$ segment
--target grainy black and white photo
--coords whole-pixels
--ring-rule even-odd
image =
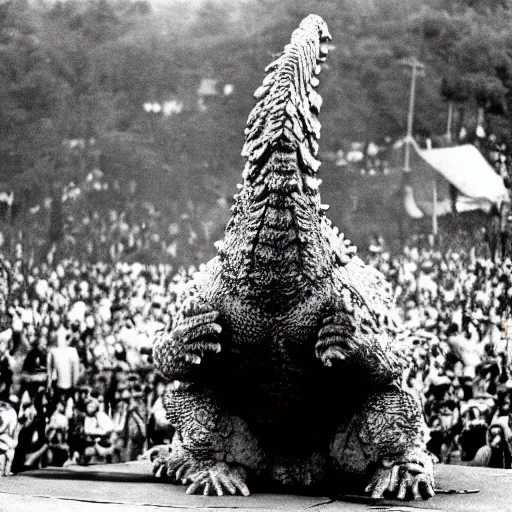
[[[512,0],[0,0],[0,511],[44,510],[65,511],[251,510],[388,511],[512,511]]]

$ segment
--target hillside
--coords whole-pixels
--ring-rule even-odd
[[[0,5],[0,180],[16,188],[16,199],[29,207],[49,194],[52,184],[59,186],[81,179],[93,168],[100,167],[109,181],[118,181],[127,192],[130,180],[137,181],[139,194],[178,212],[189,204],[213,205],[230,197],[243,165],[240,155],[245,121],[253,103],[252,94],[262,80],[264,66],[281,50],[302,17],[313,11],[327,19],[333,38],[333,47],[321,78],[320,91],[323,97],[321,155],[327,171],[335,151],[348,148],[353,141],[366,142],[400,138],[405,132],[410,75],[400,61],[413,55],[425,64],[426,74],[417,81],[415,135],[428,136],[445,133],[448,100],[455,105],[455,126],[474,127],[479,106],[484,114],[486,129],[506,138],[511,133],[512,69],[511,2],[502,0],[313,0],[177,1],[149,3],[143,0],[44,1],[4,0]],[[342,187],[342,180],[330,175],[330,187]]]

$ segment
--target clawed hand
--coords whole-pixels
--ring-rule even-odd
[[[218,322],[220,313],[203,304],[195,300],[191,299],[183,308],[183,318],[172,334],[172,339],[176,342],[183,344],[184,350],[184,357],[187,362],[194,364],[200,364],[206,353],[219,353],[221,350],[221,344],[213,340],[222,332],[222,327]]]
[[[432,476],[428,473],[424,467],[419,464],[410,462],[410,463],[397,464],[390,466],[386,466],[382,467],[377,470],[370,483],[365,490],[374,498],[382,498],[385,493],[396,494],[396,498],[400,500],[404,500],[411,496],[414,499],[428,499],[435,495]]]
[[[338,315],[334,315],[324,319],[318,334],[318,341],[315,347],[316,356],[322,361],[325,366],[332,366],[334,361],[343,361],[352,357],[354,350],[352,339],[355,330],[353,325],[342,316]]]

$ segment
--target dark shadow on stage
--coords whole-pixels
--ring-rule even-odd
[[[90,470],[86,472],[70,471],[65,472],[57,470],[52,470],[51,468],[42,470],[25,472],[19,474],[16,476],[30,476],[31,478],[56,480],[93,481],[137,483],[153,483],[158,482],[152,474],[133,474],[122,472],[107,472]]]

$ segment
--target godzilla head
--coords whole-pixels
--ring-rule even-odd
[[[232,215],[226,229],[225,239],[219,250],[226,274],[239,281],[250,281],[258,288],[289,294],[327,274],[332,257],[324,227],[325,218],[318,191],[320,181],[316,176],[320,163],[317,159],[320,124],[317,118],[323,100],[315,90],[319,83],[318,77],[328,52],[327,43],[331,38],[326,24],[319,16],[310,15],[302,21],[279,57],[266,68],[267,76],[254,95],[257,101],[248,118],[242,155],[246,158],[243,181],[232,208]]]

